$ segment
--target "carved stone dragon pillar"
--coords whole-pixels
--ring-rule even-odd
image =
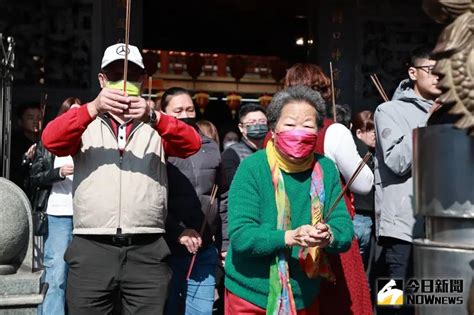
[[[434,72],[439,74],[441,78],[439,85],[443,93],[440,99],[444,106],[450,107],[449,113],[458,117],[455,126],[462,129],[467,129],[470,135],[474,137],[474,24],[474,0],[423,0],[423,10],[438,23],[450,23],[443,31],[433,52],[433,58],[438,61]]]
[[[444,315],[449,314],[474,315],[474,170],[474,0],[423,0],[423,7],[426,13],[439,23],[450,23],[442,32],[433,51],[433,59],[437,60],[434,72],[440,76],[439,87],[443,92],[440,98],[443,107],[441,113],[450,115],[451,124],[433,125],[415,130],[413,147],[414,153],[413,171],[416,212],[425,218],[426,235],[424,239],[414,240],[415,278],[420,279],[427,278],[462,279],[464,282],[462,295],[463,303],[458,305],[416,305],[416,315]]]

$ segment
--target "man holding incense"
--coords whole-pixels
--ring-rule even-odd
[[[320,94],[309,87],[293,86],[275,94],[267,111],[268,122],[272,135],[265,150],[261,150],[242,161],[232,183],[229,194],[229,231],[230,245],[225,263],[226,275],[226,314],[319,314],[319,295],[321,279],[333,280],[333,274],[328,262],[328,253],[345,251],[349,248],[353,235],[353,225],[343,200],[334,204],[341,191],[339,174],[333,162],[323,156],[314,153],[318,130],[322,125],[325,114],[325,104]],[[334,211],[328,211],[335,204]]]
[[[69,314],[110,314],[120,295],[120,307],[125,314],[162,314],[171,273],[163,259],[170,253],[164,239],[167,197],[167,175],[165,161],[166,156],[187,157],[197,152],[201,145],[201,140],[195,129],[185,123],[150,108],[140,94],[145,77],[142,57],[137,47],[116,43],[105,50],[98,79],[102,90],[94,100],[55,118],[44,130],[42,139],[45,147],[56,156],[72,155],[74,161],[75,171],[73,185],[74,237],[65,254],[69,269],[66,298]]]

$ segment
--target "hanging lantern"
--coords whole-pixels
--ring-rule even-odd
[[[259,99],[260,105],[264,107],[267,107],[270,103],[273,97],[272,96],[268,94],[265,94],[259,97]]]
[[[195,80],[201,74],[204,63],[204,58],[198,54],[191,54],[187,59],[186,63],[187,67],[187,71],[190,76]]]
[[[270,66],[271,70],[271,75],[274,80],[278,83],[280,83],[284,77],[285,77],[287,68],[287,64],[285,61],[279,60],[276,60],[272,61]]]
[[[241,78],[245,75],[246,71],[247,61],[241,56],[236,55],[231,57],[228,62],[231,74],[234,79],[238,82],[239,82]]]
[[[157,71],[158,67],[158,63],[160,60],[159,56],[155,53],[151,51],[149,51],[143,54],[143,62],[146,70],[147,76],[153,76],[153,74]]]
[[[233,118],[235,118],[236,112],[239,107],[241,103],[241,96],[234,92],[232,92],[228,95],[227,96],[227,104],[231,110],[231,111]]]
[[[210,95],[208,93],[204,92],[199,92],[195,94],[194,97],[195,104],[199,107],[201,114],[204,114],[205,108],[207,107],[209,100]]]

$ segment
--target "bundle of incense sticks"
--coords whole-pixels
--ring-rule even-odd
[[[151,100],[152,94],[152,76],[149,76],[148,81],[148,100]]]
[[[42,117],[40,121],[39,128],[39,132],[42,133],[43,127],[43,122],[45,118],[48,95],[47,93],[44,93],[41,98],[40,105],[40,109]]]
[[[337,197],[335,201],[329,210],[327,214],[323,220],[323,223],[326,222],[330,215],[344,195],[351,186],[354,181],[360,173],[365,165],[366,165],[368,161],[372,156],[371,152],[367,152],[367,153],[364,157],[360,162],[356,170],[350,178],[344,188]]]
[[[336,119],[337,115],[336,114],[336,105],[335,96],[336,98],[334,87],[334,82],[333,71],[332,62],[329,63],[330,69],[330,77],[331,83],[332,99],[333,122],[337,122]]]
[[[128,73],[128,61],[129,43],[130,23],[130,22],[131,0],[127,0],[126,5],[126,10],[125,31],[125,48],[124,69],[124,80],[123,78],[124,83],[124,87],[123,89],[125,93],[126,89],[126,85]]]
[[[209,218],[207,218],[213,205],[216,198],[217,193],[218,189],[218,186],[214,184],[211,191],[210,199],[210,203],[205,214],[203,222],[201,226],[200,233],[201,238],[203,234],[206,226],[207,220]],[[198,252],[194,253],[187,273],[186,280],[190,280],[189,279],[191,275],[197,254],[197,253]]]
[[[376,74],[374,73],[375,74],[371,74],[370,77],[373,83],[377,89],[380,95],[385,102],[389,101],[389,99],[378,78]]]

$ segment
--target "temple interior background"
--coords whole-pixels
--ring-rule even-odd
[[[223,132],[235,126],[235,112],[243,102],[260,102],[265,105],[280,87],[286,68],[297,62],[310,62],[320,64],[327,74],[332,61],[337,104],[349,104],[353,112],[374,108],[382,101],[369,77],[370,73],[376,73],[388,94],[392,94],[401,79],[406,76],[406,63],[409,51],[423,44],[434,45],[442,27],[427,17],[418,0],[380,0],[282,1],[260,0],[149,1],[132,0],[130,42],[142,50],[152,84],[151,93],[154,97],[170,86],[182,86],[192,91],[202,116],[212,121]],[[23,102],[41,100],[43,94],[48,93],[47,119],[54,117],[61,101],[70,96],[78,96],[84,103],[92,99],[99,89],[97,76],[103,51],[109,45],[124,40],[125,1],[121,0],[43,0],[39,1],[9,0],[0,2],[0,28],[5,36],[13,36],[16,42],[13,99],[14,108]],[[146,87],[144,95],[149,94]]]

